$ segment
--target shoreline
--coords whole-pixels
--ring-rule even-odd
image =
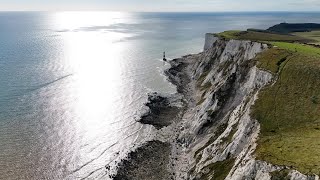
[[[170,143],[166,142],[162,142],[157,140],[153,140],[145,143],[134,151],[132,151],[128,154],[127,158],[121,161],[118,166],[118,170],[116,175],[111,177],[115,180],[128,180],[137,179],[141,180],[158,179],[173,179],[168,170],[167,166],[169,163],[169,159],[170,155],[171,147]]]
[[[165,74],[169,82],[170,82],[177,87],[177,93],[168,95],[165,95],[155,92],[148,94],[148,102],[144,104],[149,108],[149,111],[142,115],[138,121],[140,123],[154,126],[159,134],[163,133],[172,134],[164,141],[154,140],[146,142],[135,150],[130,152],[127,157],[118,164],[117,173],[111,177],[116,180],[119,179],[165,179],[163,180],[172,179],[176,179],[176,168],[180,168],[179,156],[183,150],[183,144],[179,138],[180,133],[183,128],[181,124],[183,116],[190,103],[194,103],[193,97],[190,96],[193,92],[189,86],[191,81],[191,77],[188,71],[189,63],[194,61],[198,56],[199,54],[189,55],[168,61],[171,67],[165,70]],[[174,131],[169,133],[168,131]],[[156,159],[153,162],[152,159]]]
[[[180,102],[182,101],[181,96],[177,93],[169,95],[163,95],[156,92],[148,94],[148,100],[146,104],[145,102],[145,106],[149,108],[148,112],[144,113],[140,118],[138,121],[139,122],[143,124],[146,124],[154,126],[157,130],[161,129],[161,128],[169,126],[175,120],[176,116],[180,113],[183,108],[183,106]]]

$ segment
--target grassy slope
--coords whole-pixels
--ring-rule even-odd
[[[226,31],[219,33],[216,34],[217,36],[222,37],[228,39],[237,39],[237,36],[238,38],[240,32],[243,32],[239,30],[228,30],[230,31]]]
[[[258,100],[252,109],[252,115],[261,123],[261,132],[256,153],[257,158],[278,165],[284,165],[295,168],[304,173],[311,173],[320,174],[320,76],[320,48],[293,42],[311,42],[307,36],[297,36],[274,34],[264,32],[244,31],[227,31],[218,34],[218,36],[228,39],[253,40],[256,41],[266,41],[276,47],[274,47],[258,55],[256,59],[259,67],[270,71],[278,76],[277,82],[273,85],[266,88],[260,92]]]
[[[287,35],[271,33],[262,32],[250,31],[241,31],[234,30],[230,31],[226,31],[215,35],[228,39],[250,40],[259,41],[273,41],[292,42],[310,42],[311,40],[306,38],[292,35]]]
[[[312,31],[310,32],[299,32],[293,33],[294,35],[302,37],[309,39],[312,39],[316,41],[312,44],[315,44],[320,45],[320,31]]]
[[[274,47],[259,54],[256,58],[257,64],[259,68],[267,70],[275,74],[278,79],[274,84],[267,87],[260,92],[259,97],[252,109],[252,116],[260,122],[261,128],[256,154],[257,158],[271,163],[277,165],[285,165],[293,168],[305,173],[314,173],[320,175],[320,74],[320,48],[299,43],[313,42],[306,36],[297,36],[251,31],[226,31],[215,35],[228,39],[250,40],[268,43]],[[273,177],[285,177],[286,173],[278,175],[273,173]],[[219,169],[216,166],[211,169]]]
[[[292,54],[291,52],[284,49],[278,48],[272,48],[260,54],[256,57],[256,59],[258,62],[258,67],[262,69],[271,71],[273,73],[277,73],[279,70],[279,65],[283,62]]]
[[[277,42],[270,42],[271,44],[280,48],[288,50],[288,51],[297,52],[297,53],[309,56],[315,56],[319,57],[320,53],[320,48],[315,47],[310,45],[301,44],[297,43]]]
[[[260,92],[259,97],[254,106],[252,115],[261,123],[261,132],[256,153],[258,159],[264,160],[273,164],[292,166],[300,171],[304,173],[313,173],[320,174],[320,84],[320,49],[310,46],[295,43],[275,42],[271,43],[279,47],[273,48],[264,52],[258,56],[259,66],[278,74],[279,78],[274,85],[266,88]]]

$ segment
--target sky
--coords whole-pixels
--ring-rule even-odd
[[[320,0],[254,0],[0,0],[0,11],[54,11],[77,10],[98,10],[121,11],[135,11],[166,12],[170,11],[177,12],[211,12],[238,11],[320,11]]]

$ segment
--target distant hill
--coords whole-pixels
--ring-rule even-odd
[[[267,31],[281,33],[288,34],[286,33],[301,32],[308,32],[316,30],[320,30],[320,24],[312,23],[296,23],[298,24],[290,23],[282,23],[275,25],[267,29]]]

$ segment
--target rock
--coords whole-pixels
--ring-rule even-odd
[[[177,117],[182,109],[181,101],[181,97],[177,94],[172,95],[162,96],[157,93],[152,93],[148,95],[148,101],[145,105],[149,108],[149,111],[142,115],[139,121],[140,122],[144,124],[148,124],[152,125],[158,129],[160,129],[171,124]]]
[[[117,174],[113,176],[113,180],[148,180],[152,179],[159,180],[166,180],[170,178],[169,172],[167,166],[169,164],[170,144],[168,143],[164,143],[160,141],[150,141],[145,144],[137,149],[136,151],[132,152],[128,155],[127,159],[124,160],[119,164],[119,168]]]

